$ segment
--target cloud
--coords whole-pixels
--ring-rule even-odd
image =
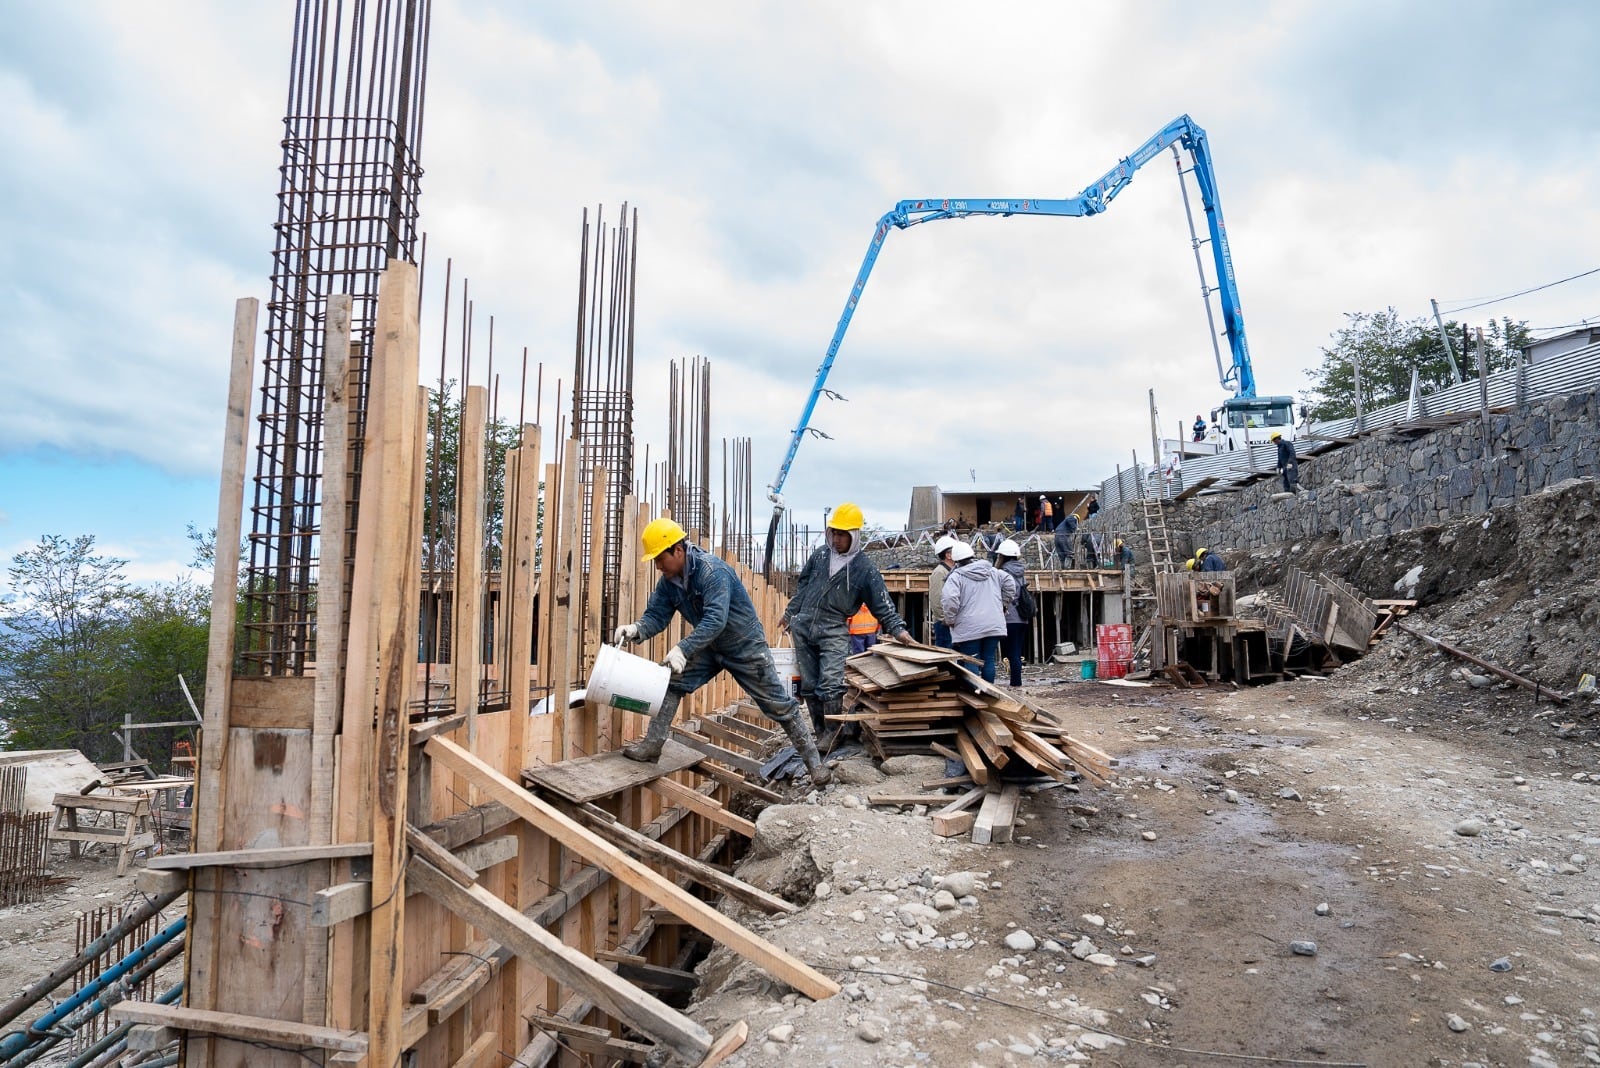
[[[923,196],[1072,196],[1175,116],[1187,112],[1209,132],[1260,391],[1294,392],[1345,313],[1394,305],[1409,318],[1439,300],[1505,293],[1594,267],[1598,21],[1586,2],[1542,4],[1535,15],[1496,4],[1218,2],[1082,6],[1024,2],[983,20],[957,5],[894,3],[481,5],[442,0],[434,6],[421,205],[429,242],[423,362],[459,344],[461,279],[471,279],[478,381],[492,313],[502,413],[515,413],[521,348],[544,370],[544,397],[528,399],[552,428],[572,373],[581,212],[639,210],[636,427],[658,460],[665,437],[667,361],[701,353],[713,362],[713,437],[750,436],[758,490],[775,473],[879,217],[899,199]],[[0,458],[49,444],[83,458],[135,457],[175,475],[215,472],[234,298],[266,293],[292,18],[280,5],[97,5],[14,13],[0,48],[0,103],[15,150],[0,162],[0,362],[17,369],[0,398]],[[1150,389],[1167,435],[1222,399],[1173,165],[1160,156],[1096,219],[974,218],[890,233],[828,383],[850,402],[823,401],[814,423],[834,439],[803,441],[784,493],[807,516],[853,496],[873,515],[903,516],[913,484],[1009,478],[1084,487],[1149,450]],[[1590,280],[1475,313],[1563,324],[1600,311],[1600,281]],[[451,323],[441,321],[445,258],[453,259]]]

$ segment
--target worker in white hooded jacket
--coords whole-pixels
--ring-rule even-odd
[[[1010,575],[994,567],[986,560],[976,558],[970,545],[959,541],[950,551],[954,569],[946,580],[942,592],[942,609],[944,621],[950,627],[954,650],[982,660],[982,676],[986,682],[995,682],[1000,642],[1007,632],[1006,612],[1017,597],[1017,584]]]

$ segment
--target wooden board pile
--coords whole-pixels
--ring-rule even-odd
[[[952,650],[882,643],[846,660],[847,706],[855,710],[831,719],[859,724],[863,744],[879,758],[905,753],[934,753],[962,762],[973,784],[982,788],[1017,767],[1063,782],[1073,781],[1075,772],[1100,783],[1109,779],[1116,762],[1105,753],[1074,738],[1044,708],[986,682],[962,666],[966,658]]]

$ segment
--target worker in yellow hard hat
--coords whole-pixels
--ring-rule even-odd
[[[1211,551],[1207,547],[1202,547],[1197,550],[1195,559],[1196,565],[1195,570],[1202,572],[1215,572],[1227,570],[1226,564],[1220,555]]]
[[[659,760],[680,700],[726,669],[763,712],[782,727],[817,786],[831,781],[831,773],[822,762],[809,724],[785,681],[779,679],[760,618],[732,566],[692,544],[683,528],[668,516],[651,520],[641,534],[643,557],[653,562],[660,576],[640,620],[617,627],[612,643],[620,645],[646,640],[664,631],[674,614],[681,615],[694,629],[669,650],[663,662],[672,670],[665,699],[652,715],[644,737],[623,747],[623,754],[630,759],[648,762]]]
[[[863,603],[877,619],[883,631],[902,644],[915,644],[888,594],[877,567],[862,552],[863,512],[856,504],[841,503],[829,514],[826,544],[814,550],[801,571],[798,582],[779,626],[793,633],[796,664],[801,680],[801,695],[807,705],[814,728],[820,733],[828,717],[842,714],[845,689],[844,662],[849,649],[848,620]]]
[[[1185,561],[1185,570],[1193,572],[1196,568],[1196,563],[1195,559],[1191,558]]]

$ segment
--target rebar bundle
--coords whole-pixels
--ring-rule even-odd
[[[414,261],[431,0],[298,0],[296,14],[258,422],[257,458],[246,570],[242,659],[251,673],[301,674],[311,657],[321,493],[323,326],[327,298],[338,293],[351,295],[353,450],[351,511],[356,512],[359,456],[379,275],[392,258]]]
[[[698,541],[711,533],[710,470],[710,418],[711,382],[710,361],[697,355],[672,364],[669,391],[669,428],[666,480],[667,506],[672,516]]]
[[[592,232],[586,209],[582,226],[577,333],[573,391],[572,434],[580,441],[579,470],[584,501],[592,494],[595,467],[603,467],[610,473],[605,488],[606,540],[603,546],[604,578],[600,617],[606,629],[616,624],[616,601],[623,549],[620,540],[622,502],[632,487],[633,474],[634,291],[637,263],[637,211],[622,205],[620,225],[605,226],[602,209],[597,209]],[[591,513],[585,507],[583,525],[583,560],[592,559]]]

